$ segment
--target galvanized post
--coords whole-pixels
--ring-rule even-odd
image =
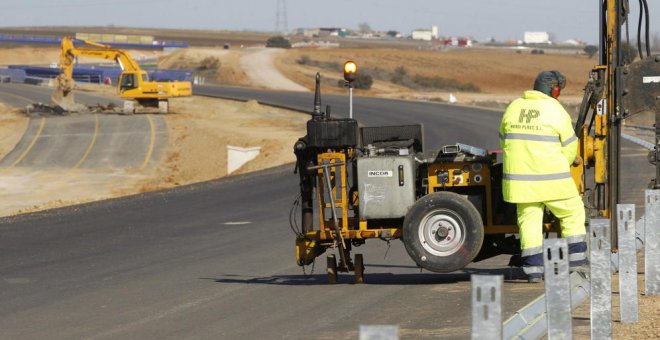
[[[570,339],[572,335],[571,296],[569,274],[568,248],[566,239],[562,238],[558,239],[545,239],[543,245],[546,303],[547,315],[548,339]]]
[[[646,190],[645,209],[645,218],[646,222],[645,229],[645,291],[646,295],[660,295],[660,190]]]
[[[503,276],[483,275],[471,275],[472,307],[472,339],[502,339],[502,303],[501,296]]]
[[[359,340],[399,340],[399,325],[359,325]]]
[[[592,219],[589,224],[590,232],[590,249],[591,283],[590,287],[591,293],[591,339],[611,339],[612,335],[612,330],[611,277],[612,275],[611,264],[610,223],[608,219]]]
[[[635,204],[618,204],[617,209],[619,256],[619,281],[621,322],[626,323],[634,323],[638,322],[638,295],[637,272],[636,244],[635,221]]]

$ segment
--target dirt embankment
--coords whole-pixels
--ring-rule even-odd
[[[198,75],[206,79],[202,81],[243,86],[249,86],[250,83],[245,72],[240,66],[240,59],[242,55],[242,50],[235,49],[231,50],[208,48],[190,48],[186,49],[181,49],[171,54],[162,57],[159,62],[159,68],[186,69],[193,70]]]
[[[140,191],[146,191],[219,178],[227,175],[227,146],[248,147],[261,147],[259,155],[232,174],[239,174],[293,162],[295,158],[292,149],[293,144],[297,139],[305,134],[305,126],[308,116],[303,114],[261,105],[252,100],[246,103],[200,97],[178,98],[171,103],[171,110],[177,114],[166,115],[169,131],[169,147],[164,164],[150,180],[146,181]]]

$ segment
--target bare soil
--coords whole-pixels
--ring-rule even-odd
[[[227,176],[227,146],[248,147],[261,147],[260,155],[231,174],[239,174],[281,165],[295,161],[292,146],[297,139],[305,134],[305,126],[308,116],[303,114],[261,105],[254,101],[239,102],[201,97],[179,98],[172,102],[171,108],[174,113],[166,116],[169,132],[169,149],[163,166],[159,167],[154,175],[142,183],[141,192],[198,182]]]

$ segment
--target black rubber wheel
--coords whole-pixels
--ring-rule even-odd
[[[364,282],[364,266],[363,255],[361,254],[356,254],[355,257],[354,263],[355,283],[358,284],[363,284]]]
[[[336,284],[338,279],[337,272],[337,265],[336,258],[334,254],[331,254],[327,256],[327,271],[328,283],[331,284]]]
[[[441,273],[448,273],[462,268],[469,264],[478,254],[482,245],[484,237],[484,231],[482,219],[477,209],[464,197],[452,192],[436,192],[419,199],[408,212],[403,222],[403,242],[410,257],[421,267],[428,270]]]

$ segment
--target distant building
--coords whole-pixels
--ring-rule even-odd
[[[435,25],[433,25],[430,30],[426,29],[419,29],[413,30],[411,36],[413,40],[420,40],[429,41],[434,40],[438,38],[438,27]]]
[[[583,46],[587,44],[585,42],[575,39],[570,39],[565,41],[561,44],[567,45],[578,46]]]
[[[473,42],[471,38],[467,37],[447,37],[442,40],[442,41],[445,46],[464,47],[471,47],[473,46]]]
[[[303,36],[312,38],[313,37],[320,37],[337,36],[344,37],[348,35],[348,31],[343,28],[337,28],[332,27],[328,28],[302,28],[295,30],[295,34],[299,35],[303,35]]]
[[[549,32],[524,32],[524,38],[523,40],[525,44],[551,44]]]
[[[295,29],[295,34],[300,35],[302,35],[306,37],[318,37],[320,32],[320,29],[318,28],[300,28],[296,30]]]

